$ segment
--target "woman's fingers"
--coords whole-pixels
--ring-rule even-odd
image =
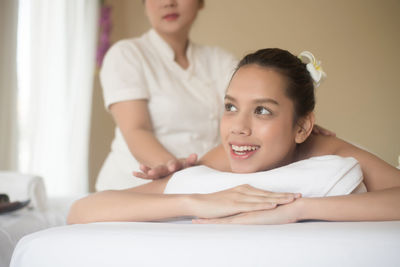
[[[294,201],[296,199],[292,196],[274,197],[269,196],[249,195],[244,194],[241,198],[240,196],[240,201],[238,202],[249,203],[270,203],[276,205],[286,204]]]
[[[228,216],[217,218],[199,218],[192,220],[193,223],[206,224],[210,223],[215,224],[280,224],[293,223],[299,221],[299,210],[296,204],[296,200],[295,202],[285,205],[280,205],[274,209],[264,210],[245,212]]]
[[[202,218],[215,218],[228,216],[248,212],[266,210],[272,210],[281,205],[288,204],[295,201],[296,197],[299,197],[299,194],[283,193],[275,193],[255,188],[248,185],[242,185],[230,189],[208,194],[196,194],[191,197],[195,199],[195,201],[193,206],[195,215]]]
[[[268,191],[257,188],[256,188],[247,184],[243,184],[232,189],[238,192],[248,195],[260,196],[263,197],[268,198],[272,201],[273,200],[275,200],[279,202],[278,204],[288,203],[285,201],[292,201],[297,198],[301,198],[301,194],[299,193],[276,192],[274,192]]]

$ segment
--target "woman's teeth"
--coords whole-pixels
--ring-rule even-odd
[[[260,147],[258,146],[241,146],[231,145],[232,149],[235,154],[242,155],[247,154],[245,153],[250,152],[258,149]]]

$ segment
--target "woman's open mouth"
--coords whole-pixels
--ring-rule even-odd
[[[246,159],[253,155],[260,147],[261,146],[249,145],[238,145],[230,144],[231,156],[235,159]]]

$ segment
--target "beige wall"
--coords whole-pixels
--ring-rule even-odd
[[[317,105],[316,109],[317,123],[335,131],[339,137],[360,145],[381,157],[392,165],[397,165],[397,158],[400,153],[400,69],[398,65],[400,58],[398,50],[400,46],[400,0],[269,0],[206,0],[206,6],[196,22],[192,32],[192,40],[199,43],[218,45],[232,52],[239,58],[253,50],[266,47],[280,47],[297,54],[303,50],[311,50],[320,60],[329,77],[317,90]],[[104,112],[99,85],[95,86],[90,169],[92,185],[100,165],[109,149],[109,143],[112,137],[112,123],[108,114]],[[114,23],[113,40],[135,36],[144,32],[149,27],[143,10],[142,1],[122,0],[108,0],[114,6],[113,13]]]

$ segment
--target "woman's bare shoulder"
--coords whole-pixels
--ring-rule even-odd
[[[344,146],[345,142],[338,138],[333,136],[317,135],[312,134],[305,142],[299,145],[298,150],[298,158],[299,160],[317,156],[336,154],[340,148],[340,147]]]
[[[229,161],[222,145],[220,145],[211,150],[200,159],[198,165],[204,165],[217,170],[222,171],[231,171]]]

